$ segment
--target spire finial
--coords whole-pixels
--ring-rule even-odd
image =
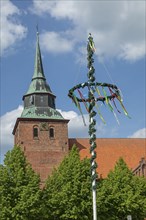
[[[39,33],[38,22],[36,26],[37,36],[39,36]]]

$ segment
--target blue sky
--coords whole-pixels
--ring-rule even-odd
[[[124,114],[117,114],[121,125],[118,125],[113,115],[106,106],[102,105],[100,109],[106,121],[105,126],[97,115],[97,137],[104,138],[119,138],[135,137],[144,138],[146,134],[145,99],[146,101],[145,81],[146,67],[145,56],[146,52],[145,35],[145,28],[146,8],[145,1],[85,1],[51,1],[47,0],[43,1],[18,1],[0,0],[1,8],[1,73],[1,105],[0,109],[1,119],[1,155],[13,146],[13,137],[11,134],[16,118],[20,116],[23,107],[22,98],[28,88],[33,74],[34,66],[36,35],[36,26],[38,23],[40,38],[40,45],[42,54],[44,70],[46,78],[53,92],[56,96],[56,106],[61,112],[64,117],[70,119],[69,128],[69,137],[88,137],[88,127],[83,125],[82,119],[79,112],[68,97],[68,90],[77,84],[87,81],[87,73],[86,48],[88,33],[91,32],[96,46],[95,62],[94,66],[96,70],[96,81],[116,84],[122,92],[124,104],[132,119],[127,118]],[[83,110],[87,124],[88,125],[88,117],[87,112]]]

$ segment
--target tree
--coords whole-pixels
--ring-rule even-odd
[[[108,176],[107,179],[103,180],[103,181],[98,190],[97,202],[99,219],[102,220],[102,219],[115,220],[125,220],[127,219],[127,215],[132,215],[132,219],[135,220],[143,220],[146,215],[146,179],[142,177],[141,178],[139,177],[133,176],[133,174],[128,168],[126,164],[122,158],[120,158],[115,167],[114,171],[111,171]]]
[[[9,219],[12,220],[22,220],[20,219],[27,220],[34,220],[40,219],[40,205],[41,191],[39,186],[40,182],[39,176],[33,171],[31,167],[26,161],[26,159],[23,152],[21,151],[20,147],[15,146],[12,150],[7,153],[4,161],[4,165],[0,167],[0,211],[1,209],[0,215],[0,219],[3,220]]]
[[[80,160],[79,152],[76,147],[73,147],[69,154],[62,162],[58,169],[54,170],[54,171],[47,181],[46,187],[44,191],[44,195],[43,199],[44,203],[44,212],[46,212],[46,219],[52,220],[56,219],[57,220],[63,219],[64,220],[69,220],[73,219],[82,220],[88,220],[92,219],[92,207],[91,190],[90,167],[90,163],[88,159]]]

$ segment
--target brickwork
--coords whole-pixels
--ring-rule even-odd
[[[32,166],[35,171],[39,173],[42,181],[43,183],[52,171],[54,167],[58,166],[68,152],[68,130],[67,126],[68,120],[58,120],[60,121],[54,120],[32,120],[34,119],[28,120],[24,120],[20,118],[19,118],[14,129],[15,141],[15,145],[21,146],[21,147],[24,151],[28,161]],[[33,127],[38,128],[38,137],[34,137],[33,134]],[[51,128],[53,128],[54,133],[54,137],[50,137],[49,130]]]

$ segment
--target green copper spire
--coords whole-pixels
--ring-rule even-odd
[[[35,61],[34,72],[31,83],[27,92],[26,95],[34,93],[51,93],[53,95],[51,90],[49,86],[46,81],[46,79],[44,73],[42,62],[40,47],[39,42],[39,34],[37,31],[37,35],[36,50]]]
[[[36,49],[35,64],[33,78],[31,79],[39,78],[37,77],[45,79],[45,77],[43,69],[41,54],[40,50],[39,41],[39,34],[37,31],[37,36]]]
[[[28,90],[24,96],[23,95],[24,105],[24,109],[22,113],[21,118],[30,118],[30,119],[34,118],[39,119],[37,118],[44,119],[55,119],[64,120],[61,114],[56,110],[55,105],[55,99],[56,97],[52,92],[48,84],[47,84],[43,69],[41,54],[39,42],[39,34],[37,30],[36,54],[35,57],[35,63],[33,76]]]

